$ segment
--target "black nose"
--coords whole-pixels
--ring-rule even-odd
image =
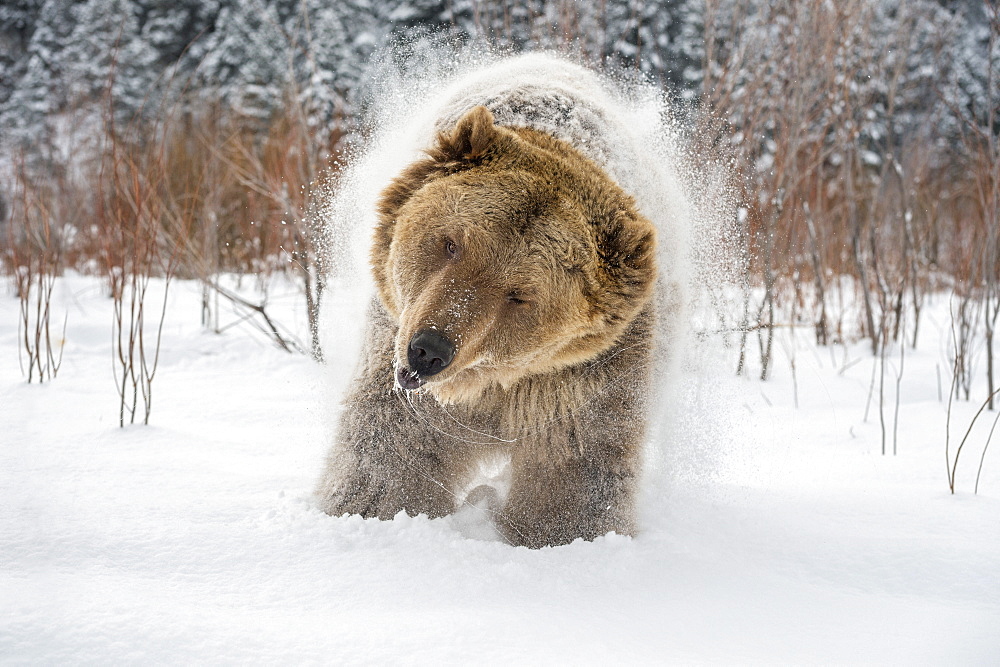
[[[424,377],[439,373],[450,364],[454,357],[456,350],[455,345],[445,337],[433,329],[424,329],[416,332],[409,343],[408,356],[409,367],[419,376]]]

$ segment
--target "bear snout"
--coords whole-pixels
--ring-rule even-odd
[[[408,358],[409,366],[413,373],[421,378],[431,376],[441,372],[450,364],[456,354],[456,346],[447,338],[433,329],[423,329],[416,332],[411,339],[408,348]]]

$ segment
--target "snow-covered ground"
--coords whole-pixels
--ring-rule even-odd
[[[244,325],[213,335],[199,326],[199,288],[181,281],[172,286],[150,426],[118,427],[110,348],[111,306],[97,280],[75,276],[60,281],[54,302],[54,321],[69,313],[64,362],[54,382],[27,385],[17,367],[17,301],[5,285],[0,298],[0,663],[123,663],[421,664],[426,663],[795,663],[999,664],[1000,652],[1000,448],[987,452],[978,496],[971,493],[993,412],[982,417],[959,461],[956,495],[948,493],[944,450],[946,403],[938,399],[938,368],[947,378],[947,299],[927,305],[919,349],[907,352],[901,387],[897,455],[882,456],[877,402],[863,421],[873,362],[862,345],[817,350],[808,331],[782,332],[773,379],[765,383],[732,376],[733,353],[704,346],[667,401],[673,417],[652,439],[640,534],[533,551],[474,538],[462,520],[399,517],[389,522],[325,516],[312,507],[309,494],[322,466],[334,410],[324,367],[275,349]],[[977,400],[952,407],[952,453],[983,397]],[[296,296],[278,288],[271,296],[285,321],[303,329]],[[891,430],[897,358],[887,368],[885,415]]]

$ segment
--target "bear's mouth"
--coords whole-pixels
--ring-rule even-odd
[[[395,373],[395,379],[397,386],[408,391],[417,389],[423,385],[425,381],[419,377],[416,373],[404,366],[398,366]]]

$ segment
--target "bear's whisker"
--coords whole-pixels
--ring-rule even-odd
[[[584,375],[592,373],[613,360],[614,358],[627,351],[644,346],[647,343],[638,343],[623,347],[615,351],[614,353],[585,365]]]
[[[461,497],[412,460],[406,457],[393,441],[392,450],[404,465],[440,488],[453,499],[456,506],[466,505],[465,498]],[[525,539],[524,535],[502,510],[493,510],[475,505],[469,504],[474,510],[484,516],[493,523],[497,523],[496,519],[500,519],[521,538]],[[421,418],[411,400],[410,392],[406,392],[406,402],[399,395],[400,391],[396,391],[395,393],[400,402],[406,405],[412,410],[414,415],[424,423],[434,428],[432,424]],[[509,545],[513,546],[513,542],[502,533],[498,531],[500,538]],[[488,444],[486,443],[471,443],[475,444]],[[444,435],[448,434],[441,431]]]
[[[442,429],[430,421],[427,415],[421,413],[413,403],[412,398],[412,392],[402,390],[405,395],[406,400],[405,402],[409,407],[414,416],[422,423],[442,435],[466,444],[477,445],[488,445],[493,443],[487,442],[481,442],[462,437],[448,432]]]
[[[456,418],[443,406],[439,406],[441,412],[449,418],[453,422],[460,427],[478,435],[483,436],[495,441],[510,444],[517,442],[518,438],[508,439],[504,438],[482,431],[473,428],[463,423]],[[479,444],[489,444],[487,443],[476,443]]]

